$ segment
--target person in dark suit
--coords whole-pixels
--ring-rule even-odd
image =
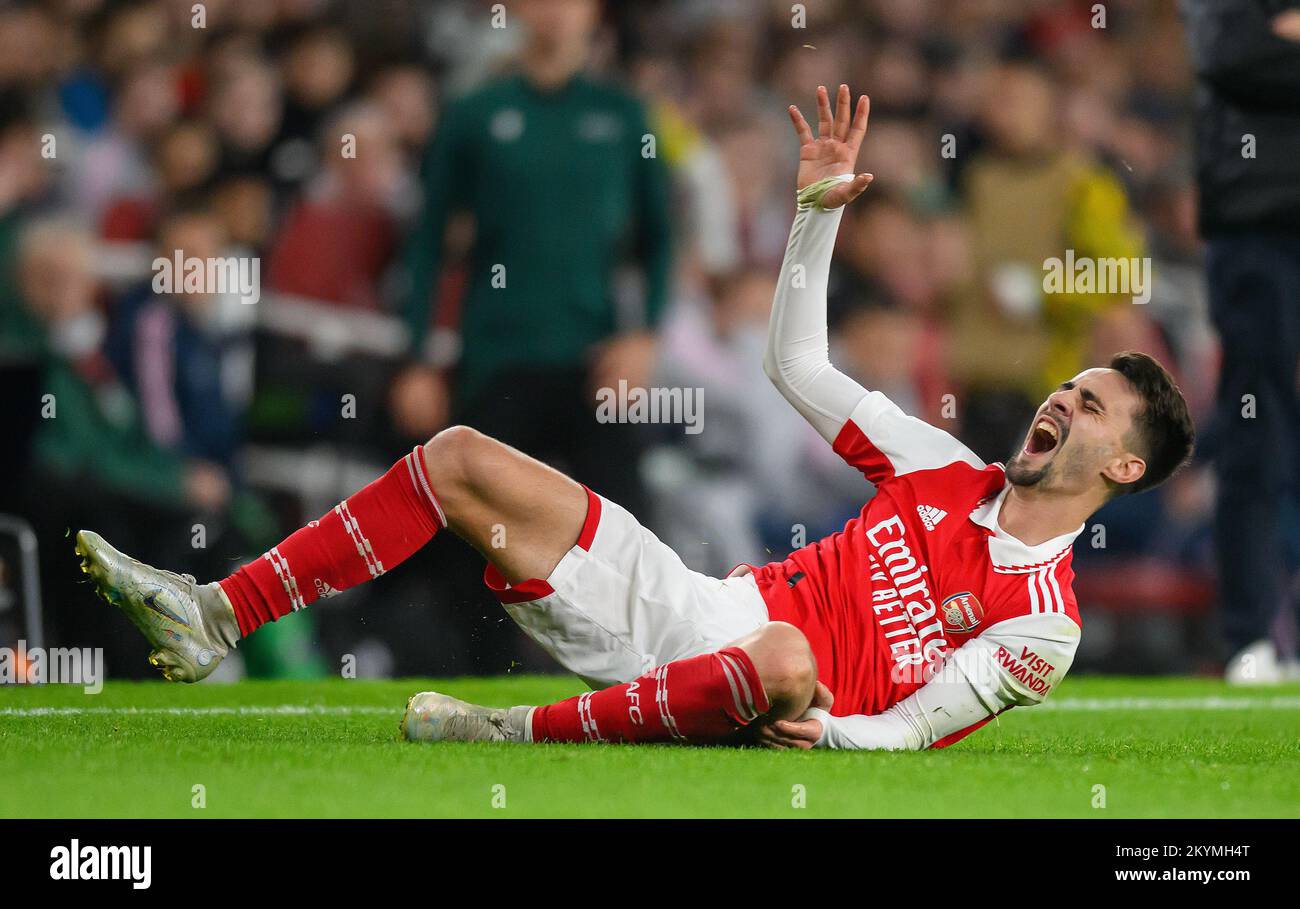
[[[1200,230],[1207,243],[1206,261],[1211,310],[1221,341],[1223,355],[1216,418],[1218,492],[1216,530],[1224,634],[1232,653],[1225,676],[1235,683],[1279,682],[1294,672],[1294,641],[1280,654],[1270,632],[1280,610],[1294,608],[1294,537],[1300,458],[1300,397],[1297,392],[1300,345],[1300,154],[1300,0],[1184,0],[1197,85],[1197,169],[1200,194]]]

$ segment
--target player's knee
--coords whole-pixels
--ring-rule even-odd
[[[487,436],[467,426],[455,425],[440,431],[424,445],[424,458],[430,481],[440,497],[455,498],[459,492],[470,485],[476,457],[478,450],[491,441]]]
[[[466,507],[484,499],[501,480],[509,463],[511,450],[501,442],[470,427],[458,425],[444,429],[427,442],[424,447],[425,459],[430,481],[446,508]]]
[[[786,622],[769,622],[756,635],[752,641],[742,645],[753,661],[774,713],[792,716],[802,713],[812,701],[815,692],[818,673],[816,659],[806,638],[798,628]]]

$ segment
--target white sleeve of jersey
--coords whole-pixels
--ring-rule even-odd
[[[829,442],[834,443],[850,418],[889,464],[877,464],[878,453],[841,452],[847,459],[874,480],[964,460],[981,470],[985,464],[947,432],[906,414],[879,391],[869,391],[830,364],[827,319],[827,288],[830,264],[843,207],[829,211],[807,201],[798,206],[774,296],[764,361],[765,371],[781,394]],[[850,173],[837,178],[844,182],[853,179]]]
[[[813,203],[801,203],[795,216],[774,297],[764,361],[765,372],[785,398],[828,442],[832,443],[867,390],[835,368],[830,363],[826,309],[829,267],[844,207],[828,211]],[[846,183],[854,177],[850,174],[838,178]]]
[[[880,714],[835,717],[813,708],[804,717],[820,719],[823,731],[816,747],[848,749],[922,750],[1011,706],[1030,706],[1041,702],[1063,677],[1072,662],[1079,638],[1079,627],[1063,614],[1037,614],[1002,621],[958,648],[934,677],[917,691]]]

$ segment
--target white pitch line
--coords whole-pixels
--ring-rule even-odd
[[[295,705],[268,705],[264,706],[220,707],[53,707],[31,708],[0,708],[0,716],[34,717],[45,716],[115,715],[236,716],[284,715],[348,715],[395,714],[404,710],[400,707],[319,705],[315,706]]]
[[[1109,698],[1073,698],[1047,699],[1038,707],[1059,710],[1093,712],[1129,710],[1133,711],[1154,710],[1207,710],[1214,711],[1237,710],[1300,710],[1300,696],[1274,696],[1270,697],[1221,697],[1155,698],[1131,697]]]
[[[403,707],[282,704],[232,707],[64,707],[0,708],[0,717],[23,717],[101,715],[228,716],[392,715],[402,711]],[[1300,710],[1300,696],[1274,696],[1266,697],[1134,698],[1070,698],[1048,699],[1038,709],[1091,712],[1166,710],[1199,710],[1220,711],[1243,710]]]

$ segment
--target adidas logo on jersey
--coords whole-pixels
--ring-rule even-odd
[[[927,531],[933,531],[938,524],[947,516],[947,512],[930,505],[918,505],[916,510],[924,526]]]

